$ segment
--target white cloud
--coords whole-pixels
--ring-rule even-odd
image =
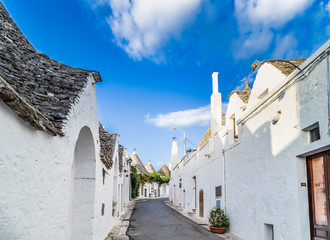
[[[173,126],[180,127],[186,127],[194,125],[207,126],[210,124],[210,105],[202,107],[196,109],[192,109],[174,112],[169,113],[165,114],[159,114],[155,117],[151,117],[149,113],[146,117],[146,122],[154,125],[158,127],[169,127]]]
[[[240,0],[235,0],[235,15],[238,22],[240,34],[241,36],[236,45],[242,47],[236,47],[235,56],[237,58],[248,58],[253,55],[267,51],[274,37],[272,32],[272,28],[280,28],[299,14],[303,12],[312,4],[314,0]]]
[[[273,54],[273,58],[284,59],[293,58],[297,57],[298,53],[296,49],[298,42],[293,34],[288,34],[283,37],[279,36],[277,36],[276,43],[276,47]]]
[[[314,0],[251,0],[235,0],[235,13],[237,18],[247,20],[253,24],[260,24],[274,27],[285,24],[287,22],[292,19],[298,14],[304,11]]]
[[[274,34],[269,30],[257,30],[250,32],[247,34],[242,34],[241,38],[238,39],[236,43],[236,47],[234,52],[237,59],[241,59],[250,58],[252,54],[253,55],[259,54],[264,52],[268,50],[269,46],[272,41]]]
[[[329,17],[330,13],[330,1],[329,1],[326,3],[325,4],[322,0],[320,3],[321,10],[327,14],[325,15],[328,15]]]
[[[114,35],[116,43],[121,47],[132,57],[136,59],[147,58],[151,58],[155,60],[161,60],[161,48],[174,37],[175,37],[188,25],[193,22],[194,18],[197,14],[202,0],[108,0],[107,2],[112,10],[112,14],[108,19],[108,23],[110,26]],[[105,0],[98,0],[99,4],[103,4]]]
[[[101,6],[107,3],[107,0],[85,0],[85,2],[86,2],[90,5],[93,10],[94,8],[94,10],[100,6]]]
[[[252,88],[251,83],[253,83],[255,79],[256,73],[257,72],[253,72],[249,74],[240,80],[240,85],[239,85],[234,89],[237,90],[242,91],[245,87],[246,82],[248,82],[250,84],[250,88]]]

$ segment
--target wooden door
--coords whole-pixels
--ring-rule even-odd
[[[326,239],[330,239],[330,200],[329,202],[330,184],[329,180],[330,174],[330,150],[316,155],[311,156],[307,158],[308,172],[309,193],[310,215],[311,233],[311,237],[313,240]]]
[[[204,203],[203,190],[200,190],[199,195],[199,217],[204,217]]]

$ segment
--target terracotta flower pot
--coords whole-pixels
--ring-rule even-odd
[[[226,228],[224,227],[214,227],[210,226],[210,231],[214,233],[221,234],[225,232]]]

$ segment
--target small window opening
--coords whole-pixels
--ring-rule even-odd
[[[274,240],[274,228],[272,224],[265,224],[265,238],[263,239],[268,240]]]
[[[217,186],[216,188],[215,186],[215,197],[221,197],[222,195],[222,187],[221,186]]]
[[[317,122],[313,124],[308,127],[303,129],[303,131],[308,132],[309,143],[315,142],[316,141],[320,139],[321,138],[320,135],[319,123]]]
[[[232,121],[233,133],[235,141],[238,137],[237,129],[236,124],[235,114],[232,114],[234,115],[230,118]]]
[[[216,208],[221,208],[221,204],[220,200],[216,200]]]
[[[105,178],[106,172],[104,168],[102,169],[103,181],[103,186],[105,183]]]
[[[311,130],[310,131],[310,142],[314,142],[320,139],[320,133],[318,125],[317,127]]]
[[[102,205],[101,214],[103,216],[104,216],[105,206],[104,202]]]

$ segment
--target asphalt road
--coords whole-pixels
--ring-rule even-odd
[[[208,231],[194,222],[186,218],[168,206],[163,202],[168,199],[152,199],[150,200],[140,200],[136,202],[131,219],[127,234],[133,240],[206,240],[204,239],[213,240],[224,240]]]

